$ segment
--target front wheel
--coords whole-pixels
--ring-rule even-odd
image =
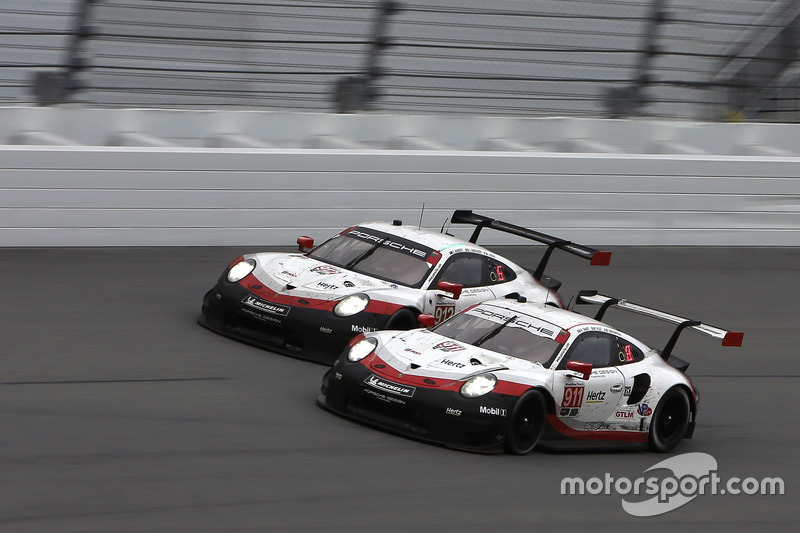
[[[521,396],[512,410],[506,432],[505,445],[507,452],[516,455],[524,455],[530,453],[536,446],[544,430],[546,419],[546,403],[543,394],[536,390],[530,390]]]
[[[416,316],[410,309],[400,309],[390,317],[386,324],[385,329],[390,330],[410,330],[419,327]]]
[[[691,407],[688,395],[685,389],[681,387],[674,387],[666,392],[659,402],[652,417],[649,438],[649,446],[652,451],[663,453],[668,452],[675,448],[685,434],[690,420]]]

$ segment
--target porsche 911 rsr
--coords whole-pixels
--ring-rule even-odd
[[[451,222],[472,224],[477,227],[468,242],[447,234],[395,223],[365,223],[346,229],[314,249],[311,237],[299,237],[298,242],[303,253],[258,253],[241,256],[230,263],[214,286],[204,297],[199,323],[219,333],[283,353],[328,364],[332,363],[350,339],[359,334],[384,329],[411,329],[417,327],[417,316],[423,313],[432,315],[439,322],[476,303],[514,293],[525,295],[530,300],[563,306],[557,291],[561,283],[543,274],[552,250],[560,249],[590,260],[592,264],[607,265],[610,254],[466,211],[455,211]],[[520,266],[476,244],[480,231],[486,227],[513,234],[546,244],[542,259],[532,273]]]
[[[525,302],[523,298],[488,301],[467,310],[430,329],[383,331],[355,337],[324,378],[318,404],[338,414],[405,435],[462,449],[484,452],[528,453],[536,447],[559,449],[594,447],[649,447],[656,452],[669,452],[684,438],[692,437],[697,417],[698,393],[685,372],[689,364],[670,354],[682,330],[689,328],[721,340],[724,346],[741,346],[743,333],[733,332],[592,292],[582,292],[576,302],[602,305],[595,319],[545,304]],[[661,352],[599,320],[610,305],[677,324],[674,334]]]

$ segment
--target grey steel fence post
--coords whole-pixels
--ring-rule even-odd
[[[371,35],[370,45],[361,74],[343,77],[337,80],[334,89],[334,100],[337,111],[341,113],[353,112],[366,109],[377,96],[376,80],[384,74],[379,64],[381,54],[390,44],[390,40],[387,34],[390,16],[400,10],[401,5],[394,0],[379,0],[377,12]]]
[[[642,37],[642,46],[631,83],[622,87],[613,87],[607,90],[604,97],[604,102],[608,114],[612,117],[620,117],[640,114],[641,110],[648,102],[646,87],[653,81],[649,73],[652,61],[660,52],[656,43],[659,26],[668,21],[668,15],[664,8],[667,0],[653,0]]]
[[[66,102],[76,92],[82,88],[82,83],[78,76],[88,65],[88,59],[84,52],[84,44],[86,40],[95,34],[95,30],[89,23],[91,12],[93,4],[101,0],[78,0],[79,4],[74,20],[73,30],[65,51],[65,59],[61,69],[56,71],[38,71],[34,73],[31,89],[38,104],[43,105],[52,105]]]

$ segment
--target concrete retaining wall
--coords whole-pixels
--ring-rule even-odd
[[[759,245],[800,246],[800,159],[795,157],[422,150],[349,150],[270,148],[216,148],[0,145],[0,246],[291,245],[300,233],[322,239],[359,221],[400,219],[416,224],[425,203],[424,226],[439,228],[454,208],[471,208],[480,213],[591,245]],[[520,240],[486,233],[485,243],[514,244]]]

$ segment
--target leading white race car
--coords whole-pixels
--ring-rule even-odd
[[[529,299],[561,307],[563,303],[557,293],[560,283],[543,273],[553,250],[560,249],[589,260],[595,265],[608,265],[610,254],[464,210],[456,210],[451,222],[477,226],[468,242],[444,233],[395,223],[366,223],[346,229],[314,249],[311,237],[299,237],[298,242],[303,253],[258,253],[241,256],[230,263],[216,284],[204,297],[199,323],[219,333],[290,355],[331,364],[351,339],[358,334],[383,329],[411,329],[417,327],[417,316],[423,313],[433,315],[438,323],[471,305],[512,293],[525,294]],[[543,257],[532,272],[476,244],[480,231],[486,227],[545,244]]]
[[[526,454],[540,444],[543,448],[622,447],[648,447],[657,452],[669,452],[684,438],[692,437],[697,417],[698,393],[685,372],[689,364],[671,354],[680,333],[687,327],[722,341],[723,346],[740,346],[744,335],[589,291],[580,292],[576,302],[602,305],[595,318],[520,298],[484,302],[428,330],[384,331],[356,337],[324,378],[318,404],[341,415],[413,437],[473,451]],[[613,306],[670,322],[678,327],[660,352],[601,320],[606,309]],[[426,324],[432,324],[431,317],[421,317]]]

